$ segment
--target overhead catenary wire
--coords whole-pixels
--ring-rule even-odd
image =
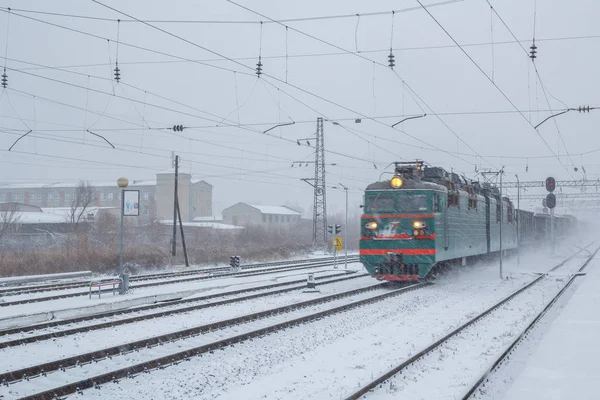
[[[215,51],[210,49],[156,26],[140,20],[144,24],[159,31],[183,41],[193,46],[230,61],[247,69],[251,67],[236,61]],[[346,110],[362,116],[367,117],[363,114],[355,111],[347,107],[309,91],[296,85],[288,83],[278,78],[266,73],[261,74],[278,82],[286,84],[291,87],[309,95],[337,106]],[[96,0],[91,1],[118,13],[126,16],[129,18],[138,19],[131,15]],[[452,153],[430,144],[417,137],[408,134],[402,131],[401,132],[412,138],[429,146],[436,148],[440,151],[453,156],[459,158]],[[311,37],[327,44],[343,50],[342,48],[307,34],[296,29],[292,28],[295,31]],[[335,154],[337,153],[330,150],[326,150],[327,152]],[[282,92],[290,96],[290,94],[282,90]],[[326,118],[325,114],[319,113],[321,115]],[[262,16],[270,20],[273,20],[265,16]],[[277,87],[277,86],[269,82],[273,86]],[[375,122],[381,123],[379,120]],[[298,100],[295,96],[294,99]],[[302,104],[306,105],[303,101]]]
[[[290,27],[290,29],[297,33],[310,38],[314,40],[332,47],[354,56],[373,63],[388,69],[388,66],[379,62],[373,60],[361,54],[353,52],[342,47],[305,32],[296,28]],[[415,97],[416,97],[427,106],[432,114],[436,116],[447,128],[450,128],[448,124],[439,117],[432,108],[428,105],[423,100],[409,84],[401,77],[397,71],[392,69],[393,72],[409,90],[409,93],[417,105],[425,113],[421,106]],[[225,0],[228,2],[240,8],[241,8],[268,20],[285,26],[284,24],[269,17],[246,6],[240,4],[232,0]],[[452,129],[449,130],[464,144],[477,155],[479,154]],[[435,146],[411,135],[409,135],[403,131],[399,131],[409,136],[416,140],[429,146],[435,148]],[[439,148],[437,149],[451,156],[456,156],[452,153]],[[95,2],[99,0],[91,0]],[[421,4],[420,2],[421,7],[425,7]]]
[[[459,48],[465,55],[476,67],[492,84],[502,95],[511,105],[515,110],[519,110],[517,106],[513,102],[506,94],[483,70],[478,63],[474,61],[472,57],[464,50],[456,40],[438,20],[432,15],[430,11],[425,8],[420,0],[416,0],[421,6],[424,10],[444,32]],[[562,163],[560,159],[545,139],[535,128],[523,113],[519,112],[523,119],[530,125],[546,146],[550,151],[557,159],[562,166]],[[572,176],[571,172],[563,165],[566,171]]]
[[[489,0],[485,0],[489,5],[491,9],[496,15],[511,35],[519,45],[524,52],[527,57],[529,57],[529,53],[519,40],[518,42],[515,34],[493,6]],[[531,61],[538,80],[542,89],[548,108],[552,108],[551,107],[546,89],[534,59],[531,60]],[[575,165],[571,156],[565,144],[564,139],[556,121],[554,120],[555,127],[572,166]],[[536,17],[537,3],[534,6],[534,41],[535,39],[535,21]],[[563,102],[555,98],[558,101],[568,108]]]
[[[150,49],[144,47],[126,43],[121,41],[121,44],[134,48],[170,57],[200,64],[208,67],[231,72],[235,71],[240,74],[248,76],[253,76],[253,74],[239,71],[224,67],[215,66],[213,65],[195,61],[188,58],[182,57],[159,51]],[[52,26],[81,34],[98,39],[105,40],[109,39],[87,32],[72,28],[67,27],[47,21],[19,14],[13,14],[24,18],[32,20]],[[291,83],[287,83],[287,85],[311,96],[351,112],[368,118],[362,114],[340,104],[318,95]],[[152,27],[203,49],[226,59],[228,58],[178,36],[148,24],[146,24]],[[280,137],[275,135],[271,135],[267,133],[266,135],[292,143],[296,141],[289,139]],[[266,74],[263,74],[281,83],[285,83],[283,80]],[[357,157],[346,155],[342,156],[362,161],[366,160]],[[247,69],[253,68],[238,62],[235,63]],[[330,149],[325,151],[329,153],[333,153]],[[334,154],[342,155],[342,153],[334,152]],[[282,92],[289,95],[288,93],[281,89]]]
[[[194,62],[219,69],[230,71],[234,71],[227,68],[215,66],[208,64],[191,60],[181,57],[150,49],[144,48],[143,47],[129,44],[126,44],[121,42],[122,44],[130,46],[130,47],[148,51],[155,53],[179,59],[182,59],[190,62]],[[102,37],[72,28],[66,27],[46,21],[26,16],[15,14],[25,18],[37,21],[42,23],[61,28],[80,33],[93,37],[103,39]],[[349,111],[354,111],[329,100],[291,84],[287,84],[290,86],[332,104],[337,105]],[[444,152],[451,155],[453,154],[440,149],[440,151]],[[247,68],[250,68],[240,63],[237,63]],[[189,43],[189,40],[181,39]],[[444,123],[448,128],[449,126],[445,122]],[[439,118],[438,114],[434,115]],[[176,34],[172,36],[178,37]],[[230,58],[226,58],[233,62]],[[343,51],[348,52],[347,49]],[[273,79],[278,80],[277,77]],[[404,80],[402,84],[405,84]],[[155,28],[160,30],[160,28]],[[286,83],[280,80],[279,81]],[[147,24],[151,26],[153,25]],[[457,134],[453,132],[455,135]],[[222,57],[221,55],[218,56]]]
[[[263,22],[267,24],[275,23],[271,21],[249,20],[168,20],[164,19],[142,20],[130,18],[132,19],[122,19],[121,22],[126,23],[138,23],[142,22],[155,23],[170,23],[193,24],[259,24]],[[46,15],[51,16],[69,18],[93,20],[98,21],[113,22],[117,19],[88,15],[74,14],[44,11],[40,10],[22,9],[12,8],[13,11],[32,14]],[[287,23],[292,22],[323,21],[335,19],[345,19],[352,18],[359,14],[337,14],[335,15],[324,15],[308,17],[292,18],[281,19],[275,22]],[[463,2],[465,0],[447,0],[426,5],[431,8],[446,5]],[[383,16],[389,14],[389,11],[380,11],[376,12],[368,12],[360,14],[365,17],[378,16]],[[420,7],[411,7],[402,9],[394,10],[394,12],[399,13],[415,11]],[[5,7],[0,7],[0,9],[8,9]]]

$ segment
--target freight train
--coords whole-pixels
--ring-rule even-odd
[[[439,167],[426,167],[422,161],[395,163],[395,171],[392,179],[375,182],[367,186],[364,196],[364,210],[361,219],[360,260],[372,276],[380,280],[405,281],[424,279],[434,276],[440,269],[453,262],[464,261],[468,258],[493,254],[502,251],[515,249],[520,246],[550,239],[552,219],[555,225],[554,234],[556,238],[567,235],[577,221],[571,216],[551,216],[545,213],[538,214],[516,209],[508,197],[502,197],[498,188],[490,184],[472,181]]]

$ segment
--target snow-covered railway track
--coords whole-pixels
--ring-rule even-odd
[[[500,346],[501,337],[512,334],[506,331],[507,326],[518,326],[530,318],[535,311],[541,296],[531,291],[532,287],[540,287],[544,297],[551,292],[551,303],[569,286],[574,278],[590,261],[600,249],[599,247],[591,254],[565,285],[558,285],[550,280],[548,274],[561,268],[585,249],[582,249],[543,274],[464,323],[436,341],[389,370],[346,397],[346,400],[358,400],[377,389],[377,398],[398,398],[403,390],[414,395],[423,391],[434,397],[446,397],[455,398],[455,394],[441,393],[451,387],[458,391],[464,392],[463,384],[464,380],[469,380],[468,376],[473,373],[472,366],[464,366],[466,360],[476,360],[480,363],[494,355],[492,348]],[[526,303],[512,306],[513,300],[520,299]],[[485,378],[485,374],[472,389],[474,391]],[[469,330],[480,323],[486,328]],[[536,300],[528,302],[527,295]],[[542,307],[541,314],[547,309]]]
[[[114,327],[127,324],[210,308],[271,296],[303,289],[306,285],[299,285],[306,281],[304,279],[272,284],[192,298],[166,302],[106,313],[90,315],[66,320],[54,321],[42,324],[8,330],[0,331],[0,335],[4,338],[10,335],[19,336],[14,338],[0,342],[0,349],[62,337],[90,331]],[[329,275],[315,278],[319,286],[342,282],[368,276],[364,273],[358,274],[353,271]],[[126,314],[139,314],[132,317],[120,319],[114,319],[93,324],[85,324],[85,322],[108,318]],[[49,330],[51,328],[68,325],[69,329],[59,330]],[[205,302],[217,298],[224,298],[226,299],[207,303]],[[41,330],[49,331],[35,335],[31,333]],[[261,292],[243,296],[237,296],[249,292]],[[165,311],[151,312],[161,308]],[[187,305],[191,303],[198,303],[193,305]]]
[[[10,296],[51,291],[89,287],[89,281],[77,281],[73,282],[68,282],[27,286],[22,286],[0,289],[0,296]],[[230,271],[231,267],[210,267],[183,271],[156,273],[150,274],[134,275],[129,278],[130,282],[138,282],[148,280],[158,280],[170,278],[177,278],[185,276],[212,273],[221,273]],[[261,263],[247,264],[239,266],[241,270],[257,270],[262,268],[286,266],[293,266],[305,264],[324,262],[329,262],[333,263],[334,257],[324,257],[322,258],[315,258],[307,260],[287,260]],[[358,256],[349,256],[347,261],[354,262],[358,260]],[[235,273],[230,274],[235,275]]]
[[[209,324],[91,352],[1,374],[0,379],[6,386],[0,390],[0,395],[4,394],[31,399],[50,399],[76,392],[154,369],[175,365],[184,360],[250,339],[319,319],[368,304],[391,298],[429,285],[426,282],[373,295],[369,292],[383,289],[388,284],[382,284],[335,294]],[[355,297],[352,301],[348,301],[348,297]]]
[[[334,261],[323,261],[315,262],[306,260],[301,263],[287,264],[284,266],[270,267],[243,271],[218,274],[203,275],[180,279],[154,281],[154,282],[138,284],[134,282],[130,287],[135,290],[141,288],[152,287],[212,279],[264,275],[282,272],[295,271],[306,269],[311,269],[325,267],[334,265]],[[18,300],[0,302],[0,307],[5,307],[31,303],[49,301],[89,295],[89,290],[67,293],[51,296],[26,298]],[[355,262],[359,259],[355,256],[347,258],[349,262]],[[101,290],[103,292],[112,292],[113,288]]]
[[[537,324],[556,303],[564,293],[567,290],[586,268],[591,260],[595,257],[599,249],[597,249],[578,270],[578,273],[572,275],[566,283],[557,294],[550,299],[545,306],[520,333],[512,343],[493,362],[490,368],[488,368],[476,382],[471,387],[462,398],[464,400],[471,398],[478,390],[482,391],[488,381],[493,380],[493,375],[496,371],[509,357],[512,354],[516,347]]]

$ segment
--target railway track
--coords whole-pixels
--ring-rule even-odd
[[[577,274],[572,275],[570,278],[558,293],[549,300],[546,305],[521,332],[511,344],[494,361],[489,369],[486,370],[482,375],[471,387],[462,398],[463,400],[467,400],[473,396],[478,389],[483,388],[490,377],[509,357],[512,354],[516,347],[539,322],[561,297],[564,293],[573,283],[587,267],[589,263],[600,249],[597,249],[586,261],[579,269]]]
[[[61,283],[37,285],[33,286],[21,286],[10,288],[4,288],[0,289],[0,296],[25,294],[87,287],[89,284],[89,280],[84,281],[68,282]],[[138,282],[147,280],[164,279],[173,277],[174,278],[192,275],[229,271],[231,267],[215,267],[211,268],[205,268],[183,271],[158,273],[138,275],[134,275],[130,277],[130,282]],[[245,270],[258,269],[268,267],[276,267],[286,265],[290,266],[304,263],[317,262],[333,262],[334,257],[325,257],[321,258],[316,258],[308,260],[280,261],[260,263],[246,264],[240,266],[241,270]],[[358,260],[358,256],[349,256],[349,260]]]
[[[0,335],[7,336],[11,334],[27,333],[19,338],[0,342],[0,349],[62,337],[90,331],[114,327],[121,325],[194,311],[226,305],[230,304],[304,289],[306,285],[298,285],[306,280],[295,280],[297,281],[280,283],[210,295],[188,299],[156,304],[112,312],[58,321],[22,328],[0,331]],[[40,334],[32,335],[34,331],[65,325],[70,325],[120,315],[131,314],[130,313],[142,315],[99,323],[91,325],[85,325],[68,329]],[[358,274],[353,273],[343,273],[316,278],[320,286],[370,276],[366,274]],[[209,303],[203,303],[208,300],[274,288],[274,290],[216,301]],[[164,311],[144,314],[141,313],[162,308],[168,308]],[[201,303],[185,307],[190,303]],[[290,287],[279,288],[284,286]],[[184,306],[179,308],[173,307]]]
[[[456,328],[440,339],[431,344],[401,363],[395,366],[380,376],[374,379],[355,392],[347,396],[345,400],[357,400],[361,398],[379,387],[383,387],[383,384],[390,381],[389,388],[394,389],[398,387],[391,382],[410,367],[414,366],[435,350],[439,349],[452,339],[459,339],[466,329],[473,326],[488,317],[519,296],[526,292],[546,279],[549,273],[553,272],[562,267],[585,249],[581,249],[557,265],[547,272],[541,275],[487,309]],[[576,272],[554,297],[550,300],[551,305],[566,289],[578,275]],[[468,398],[472,392],[476,390],[486,377],[489,371],[487,371],[475,384],[464,398]],[[579,270],[582,271],[598,252],[600,248],[598,248],[589,256]],[[455,356],[461,349],[457,347],[452,347]],[[472,340],[465,346],[474,347],[474,344]],[[504,354],[497,361],[498,365],[506,354]],[[544,313],[549,308],[550,304],[541,312]],[[518,337],[513,346],[519,339]],[[454,364],[457,365],[456,359]]]
[[[10,392],[26,399],[49,399],[77,392],[109,382],[117,382],[121,379],[158,368],[164,368],[190,358],[289,327],[295,326],[358,307],[403,294],[430,285],[424,282],[399,289],[389,290],[381,294],[369,295],[373,291],[379,290],[388,285],[384,283],[366,288],[357,289],[255,313],[146,339],[71,357],[64,358],[45,363],[0,374],[0,382],[11,387]],[[70,382],[60,387],[47,389],[39,393],[30,393],[34,390],[43,390],[44,386],[51,387],[58,382]],[[348,301],[348,297],[358,296],[358,300]],[[306,310],[310,307],[326,309],[319,310]],[[127,362],[136,364],[123,367]],[[126,360],[119,356],[128,355]],[[49,376],[57,374],[61,376]]]
[[[159,286],[220,278],[229,277],[235,277],[254,276],[270,274],[274,273],[324,267],[333,265],[333,260],[329,261],[309,262],[300,263],[282,267],[269,267],[258,270],[250,270],[226,273],[215,275],[208,275],[196,276],[188,278],[174,280],[160,281],[148,283],[136,284],[129,286],[134,289]],[[62,299],[89,295],[89,291],[80,291],[82,292],[67,293],[51,296],[42,297],[0,302],[0,307],[5,307],[24,304]],[[358,257],[349,257],[348,262],[354,262],[358,261]],[[102,292],[112,292],[112,288],[102,290]]]

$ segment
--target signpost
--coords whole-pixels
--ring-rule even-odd
[[[334,250],[334,268],[337,268],[337,255],[339,250],[342,250],[343,246],[343,241],[341,237],[332,237],[332,247]]]

